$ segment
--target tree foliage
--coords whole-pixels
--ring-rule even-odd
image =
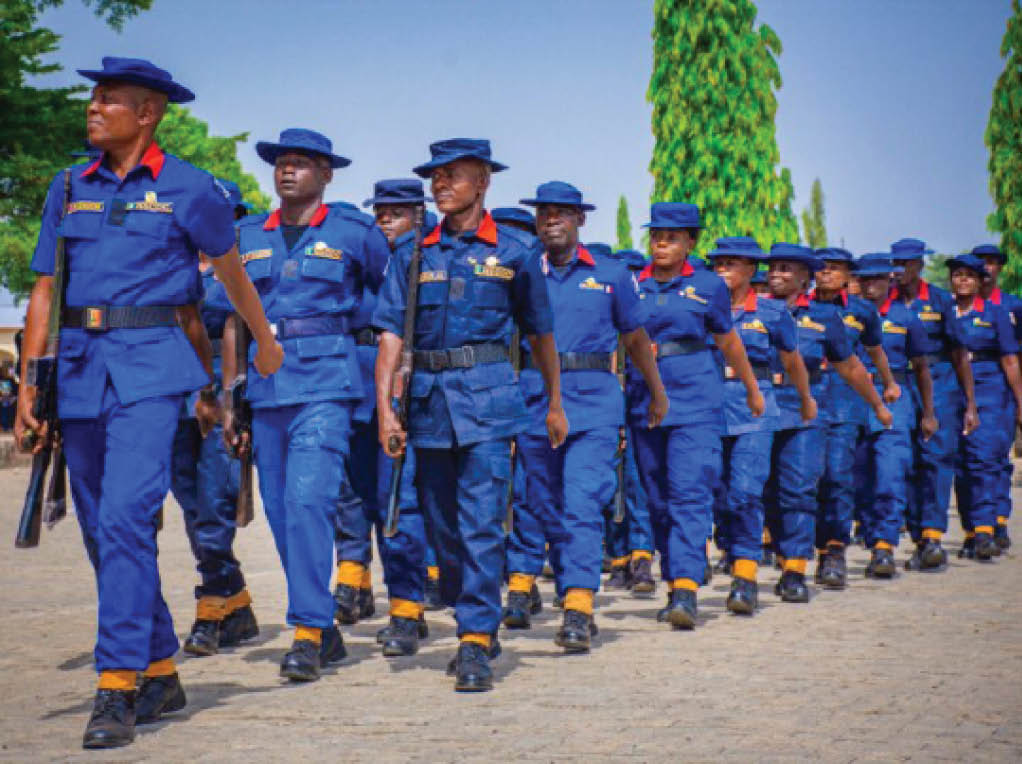
[[[990,155],[988,166],[990,177],[990,190],[997,209],[988,217],[987,224],[990,229],[1001,234],[1001,248],[1009,257],[1002,278],[1005,287],[1018,293],[1022,287],[1022,8],[1019,0],[1012,0],[1012,14],[1008,21],[1000,52],[1006,66],[994,86],[992,104],[985,139]]]
[[[946,289],[950,289],[950,283],[947,262],[953,256],[948,254],[934,254],[927,258],[922,276],[927,282]]]
[[[811,188],[810,205],[802,211],[801,217],[804,241],[810,247],[814,249],[827,247],[827,237],[825,221],[825,213],[824,196],[821,181],[817,177]]]
[[[627,201],[624,195],[620,195],[617,211],[616,228],[617,236],[616,249],[620,250],[633,248],[632,228]]]
[[[656,0],[654,8],[654,63],[647,98],[653,105],[652,129],[656,140],[650,170],[654,177],[653,201],[684,201],[699,204],[705,228],[701,248],[711,246],[714,238],[726,235],[754,235],[764,247],[781,240],[797,241],[799,228],[791,207],[793,190],[789,169],[777,169],[780,158],[775,136],[776,89],[782,84],[775,56],[781,54],[781,41],[768,25],[755,25],[756,10],[751,0]]]

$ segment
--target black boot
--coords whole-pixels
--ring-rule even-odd
[[[337,584],[334,590],[333,596],[337,606],[335,613],[335,618],[338,623],[350,625],[357,623],[359,616],[359,588],[344,584]]]
[[[221,624],[220,630],[219,647],[225,647],[236,646],[259,635],[259,628],[253,610],[249,604],[235,610],[226,616]]]
[[[134,740],[136,691],[106,690],[101,689],[97,691],[92,712],[83,737],[83,749],[101,749],[118,747],[130,744]]]
[[[628,564],[625,564],[613,566],[609,576],[604,583],[605,590],[627,590],[631,588],[632,582]]]
[[[731,575],[731,564],[726,553],[722,553],[716,564],[714,566],[713,570],[715,574],[727,575]]]
[[[676,588],[671,592],[668,606],[664,614],[664,620],[670,623],[673,628],[687,630],[695,628],[697,615],[697,599],[696,592],[688,589]]]
[[[641,557],[637,559],[633,559],[630,565],[632,585],[631,589],[633,596],[645,598],[652,596],[655,592],[656,584],[653,577],[651,560],[646,557]]]
[[[439,579],[431,577],[427,575],[424,586],[424,603],[426,611],[434,611],[443,609],[444,607],[440,592]]]
[[[321,647],[313,641],[303,639],[294,641],[290,649],[283,658],[280,669],[280,676],[284,677],[296,682],[310,682],[320,679],[319,652]]]
[[[210,656],[217,653],[220,641],[221,621],[201,619],[194,622],[183,646],[185,652],[195,656]]]
[[[389,628],[390,632],[387,638],[383,643],[382,650],[384,656],[389,657],[411,656],[417,653],[419,645],[420,621],[415,619],[391,616]]]
[[[533,583],[529,595],[529,611],[531,615],[537,615],[542,612],[543,606],[542,598],[537,584]]]
[[[792,603],[805,603],[809,602],[809,591],[805,581],[804,574],[792,570],[788,570],[783,572],[781,577],[775,587],[775,594],[781,597],[782,601]]]
[[[136,724],[142,724],[153,723],[160,719],[162,715],[171,713],[183,709],[186,704],[186,696],[176,671],[173,675],[157,677],[145,677],[138,692],[135,706]]]
[[[376,642],[381,645],[385,644],[391,637],[392,633],[391,624],[386,625],[376,633]],[[428,626],[423,615],[417,620],[417,637],[419,640],[426,639],[429,634]]]
[[[994,539],[998,547],[1002,550],[1007,550],[1011,545],[1011,540],[1009,534],[1007,525],[998,523],[995,527],[994,535]]]
[[[360,588],[358,591],[357,605],[358,603],[358,617],[360,620],[373,617],[375,613],[375,603],[373,590],[370,586],[369,588]]]
[[[847,568],[845,554],[845,548],[841,546],[830,546],[820,556],[816,573],[816,581],[825,588],[831,590],[842,590],[846,588],[847,582]]]
[[[566,653],[580,653],[589,652],[591,645],[591,637],[598,633],[593,617],[582,612],[568,609],[564,611],[562,625],[555,637],[555,644],[564,648]]]
[[[554,609],[563,610],[564,606],[563,598],[555,593],[554,597],[552,598],[551,605]]]
[[[733,577],[731,584],[731,589],[726,602],[726,609],[733,613],[743,615],[752,615],[758,606],[758,586],[756,582],[745,578]]]
[[[975,541],[974,537],[967,537],[964,541],[956,556],[960,559],[975,559]]]
[[[992,535],[988,533],[982,532],[976,534],[974,538],[975,558],[981,561],[988,561],[993,557],[1000,553],[1000,549],[997,545]]]
[[[890,579],[894,577],[896,570],[896,566],[893,553],[890,549],[874,548],[871,554],[871,558],[865,570],[866,577],[882,579]]]
[[[477,643],[469,642],[461,642],[456,655],[454,668],[456,677],[455,690],[459,692],[480,692],[492,689],[492,672],[489,665],[489,657],[487,649]]]
[[[508,591],[506,605],[503,611],[502,621],[507,629],[531,629],[531,598],[529,593],[514,591]]]
[[[948,558],[947,553],[943,548],[940,541],[935,539],[925,539],[918,549],[921,570],[937,571],[946,567]]]
[[[662,623],[667,622],[667,615],[670,609],[672,600],[672,595],[670,591],[667,594],[667,599],[666,606],[657,611],[656,620]]]

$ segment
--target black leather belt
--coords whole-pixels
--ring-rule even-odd
[[[613,367],[613,353],[593,352],[562,352],[558,353],[561,371],[588,370],[611,371]],[[523,368],[536,369],[535,365],[531,354],[526,354],[523,363]]]
[[[356,346],[375,346],[379,344],[379,336],[370,328],[366,327],[366,328],[361,329],[354,334]]]
[[[75,328],[93,331],[106,331],[110,329],[125,329],[148,328],[166,326],[178,326],[177,312],[178,306],[90,306],[72,307],[68,306],[62,310],[62,328]]]
[[[347,316],[318,316],[305,318],[289,318],[279,319],[274,325],[277,340],[283,340],[301,337],[344,334],[349,334],[349,322]]]
[[[808,371],[809,382],[811,385],[821,383],[824,379],[824,372],[819,369]],[[794,382],[787,373],[779,373],[774,376],[774,383],[785,386],[793,386]]]
[[[969,352],[969,360],[972,362],[1000,362],[1002,355],[998,350],[978,350]]]
[[[763,364],[753,364],[752,368],[754,375],[757,380],[769,380],[774,381],[775,377],[780,380],[780,375],[775,375],[772,371],[769,365]],[[738,379],[738,375],[735,369],[729,366],[724,366],[724,375],[725,379]]]
[[[479,364],[492,363],[509,360],[509,352],[506,345],[494,343],[486,343],[439,350],[415,350],[414,355],[414,365],[418,368],[434,372],[438,372],[454,368],[469,368]]]
[[[682,340],[678,341],[669,341],[661,343],[654,343],[653,345],[657,359],[673,356],[692,354],[707,350],[709,349],[705,342],[694,340]]]

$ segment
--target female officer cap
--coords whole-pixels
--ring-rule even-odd
[[[997,257],[1001,265],[1005,265],[1008,259],[1006,253],[1002,252],[996,245],[990,244],[982,244],[973,248],[970,254],[982,259],[990,256]]]
[[[958,255],[945,261],[950,273],[961,268],[966,268],[975,272],[980,278],[984,278],[988,276],[988,272],[982,258],[970,253]]]
[[[650,222],[641,226],[652,229],[679,229],[702,228],[698,206],[694,204],[671,202],[661,202],[651,205]]]
[[[800,263],[809,269],[811,273],[820,270],[823,261],[810,248],[788,242],[777,242],[771,248],[767,261],[787,261]]]
[[[904,268],[897,265],[889,253],[870,253],[862,256],[855,262],[854,269],[857,276],[863,278],[887,276],[904,272]]]
[[[752,260],[759,261],[766,259],[767,255],[762,250],[759,244],[753,237],[740,236],[738,237],[724,237],[716,239],[716,247],[705,256],[711,260],[716,257],[740,257]]]

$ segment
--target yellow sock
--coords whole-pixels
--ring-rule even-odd
[[[645,550],[633,550],[631,555],[631,559],[636,561],[645,559],[646,560],[652,560],[653,557],[652,552]]]
[[[993,532],[993,527],[988,525],[982,526],[975,526],[975,533],[977,534],[981,533],[992,534]]]
[[[673,579],[670,586],[671,590],[679,589],[683,589],[691,591],[697,591],[699,585],[695,580],[686,578]]]
[[[363,579],[363,575],[366,567],[357,562],[349,561],[341,561],[338,566],[337,571],[336,584],[350,586],[355,588],[359,588]]]
[[[133,670],[105,670],[100,673],[98,680],[98,689],[103,690],[109,690],[130,691],[135,690],[136,686],[137,672]]]
[[[460,636],[460,642],[474,643],[480,645],[486,649],[490,649],[491,638],[489,634],[475,633],[466,633]]]
[[[1008,519],[1006,516],[997,516],[996,521],[998,526],[1003,526],[1007,525]]]
[[[535,580],[535,576],[522,573],[511,573],[509,579],[509,591],[520,593],[530,593]]]
[[[587,615],[592,615],[593,611],[593,606],[594,594],[593,590],[582,588],[568,588],[565,593],[564,606],[564,610],[572,610],[583,613]]]
[[[394,597],[390,601],[390,615],[394,617],[398,617],[417,620],[421,617],[424,607],[422,603]]]
[[[229,615],[235,611],[252,604],[252,597],[247,589],[243,589],[236,594],[229,596],[226,600],[226,614]]]
[[[310,627],[298,625],[295,630],[295,641],[304,640],[311,641],[318,645],[322,643],[322,629],[315,627]]]
[[[883,541],[877,541],[874,546],[874,549],[883,550],[893,551],[893,547],[890,543]]]
[[[197,601],[196,608],[196,618],[199,620],[221,621],[227,614],[227,599],[223,597],[213,596],[203,596]]]
[[[826,548],[831,549],[829,548],[843,549],[845,545],[843,542],[836,540],[829,540],[826,544]]]
[[[966,540],[973,539],[975,536],[975,531],[965,531],[964,537]]]
[[[922,530],[922,538],[924,539],[937,541],[939,542],[942,538],[942,533],[940,530],[927,528]]]
[[[611,568],[621,568],[627,566],[631,559],[631,555],[627,555],[622,557],[614,558],[611,561]]]
[[[732,567],[732,573],[734,577],[744,579],[755,582],[757,578],[758,566],[758,562],[748,559],[736,559]]]
[[[786,572],[792,571],[804,575],[807,567],[807,559],[803,558],[790,558],[785,560],[783,570]]]
[[[371,570],[369,566],[365,566],[360,583],[359,588],[364,589],[370,589],[372,585],[372,581]]]
[[[168,658],[150,663],[144,673],[145,677],[159,677],[170,676],[176,673],[176,666],[173,658]]]
[[[433,565],[431,566],[427,566],[427,576],[431,579],[435,580],[439,579],[439,570],[438,566]]]

